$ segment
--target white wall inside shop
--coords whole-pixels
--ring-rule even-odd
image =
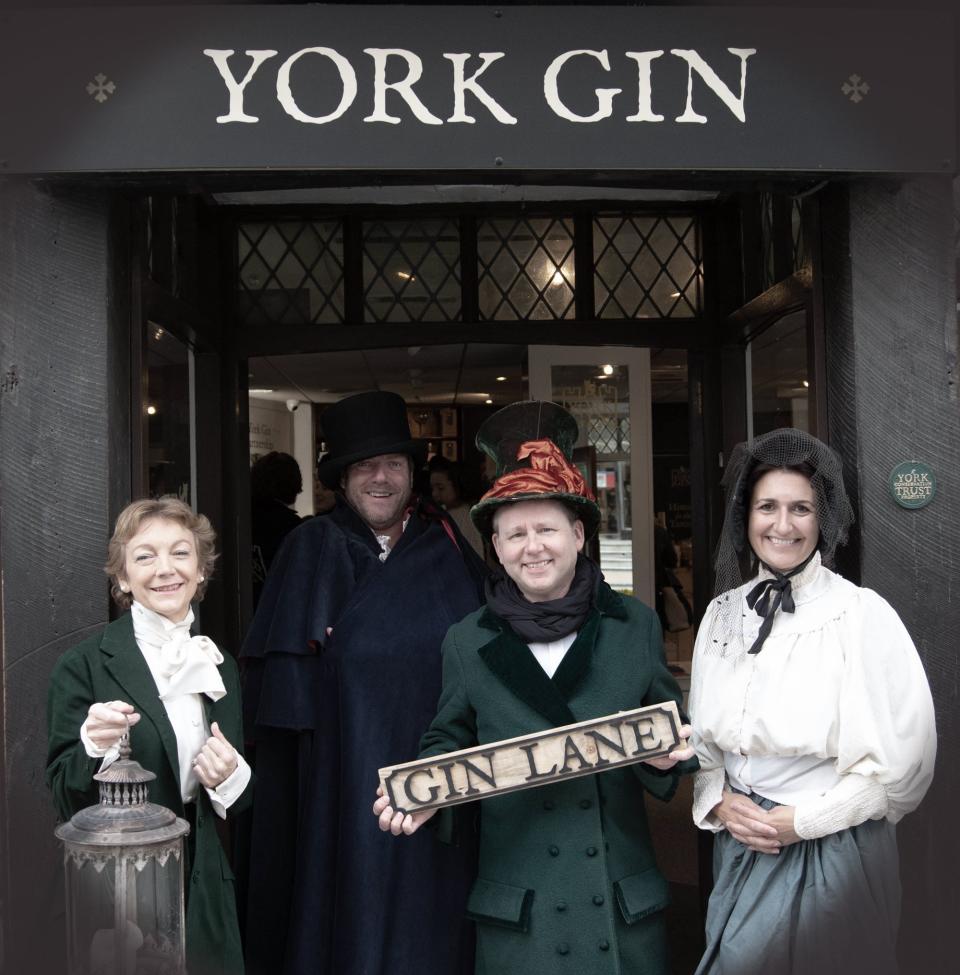
[[[312,484],[313,484],[315,443],[314,438],[313,411],[310,403],[299,403],[296,411],[291,411],[284,401],[250,397],[249,404],[249,443],[251,464],[260,457],[272,451],[281,451],[292,455],[299,465],[305,488],[297,497],[294,508],[301,517],[312,515],[314,511]]]

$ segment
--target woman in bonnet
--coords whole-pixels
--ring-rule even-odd
[[[99,800],[93,774],[118,758],[120,738],[128,731],[133,757],[158,777],[150,785],[150,800],[170,808],[191,824],[188,839],[186,925],[187,964],[191,975],[236,975],[243,967],[232,875],[215,829],[215,821],[248,805],[252,790],[250,769],[235,746],[242,740],[239,685],[236,664],[204,636],[191,636],[192,602],[202,598],[213,567],[215,534],[208,520],[174,497],[132,502],[120,515],[108,547],[107,571],[115,601],[128,612],[63,655],[54,669],[49,690],[47,779],[59,816],[64,819]]]
[[[913,643],[894,609],[879,594],[848,582],[827,567],[853,521],[839,458],[828,446],[802,431],[782,428],[736,447],[723,480],[727,491],[726,515],[716,558],[718,597],[709,605],[695,644],[690,704],[699,767],[695,782],[694,819],[699,828],[715,832],[714,887],[707,910],[706,950],[697,975],[895,974],[900,889],[894,824],[919,804],[932,778],[935,754],[934,711],[926,677]]]

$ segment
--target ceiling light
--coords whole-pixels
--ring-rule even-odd
[[[609,364],[602,365],[602,371],[605,376],[609,376],[613,375],[614,369],[613,365]]]
[[[155,406],[149,405],[146,410],[147,414],[152,416],[156,414],[157,410]]]
[[[681,292],[677,291],[671,293],[670,297],[673,298],[677,298],[681,297]]]
[[[484,402],[485,402],[486,405],[492,405],[494,401],[490,398],[486,398]]]
[[[415,275],[409,272],[400,270],[396,272],[396,276],[402,280],[407,281],[411,281],[415,280]]]
[[[496,381],[499,382],[503,382],[507,380],[507,376],[500,375],[502,376],[496,376]]]
[[[804,388],[809,388],[809,382],[806,380],[802,380],[802,384]]]
[[[269,388],[252,388],[248,390],[249,395],[266,394],[273,393],[275,389]]]

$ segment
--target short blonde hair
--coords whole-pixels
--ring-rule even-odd
[[[215,544],[216,534],[208,518],[195,512],[176,496],[168,495],[155,499],[143,499],[132,502],[118,516],[113,534],[108,544],[108,555],[104,570],[111,580],[111,594],[116,603],[123,609],[129,608],[133,600],[131,594],[122,590],[120,586],[120,579],[125,566],[125,547],[137,534],[145,521],[155,518],[176,522],[193,534],[196,544],[199,571],[203,581],[199,582],[195,599],[202,600],[213,571],[216,558]]]

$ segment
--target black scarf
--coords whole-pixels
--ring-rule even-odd
[[[487,578],[485,585],[487,605],[493,613],[505,621],[524,642],[552,642],[580,629],[594,603],[597,590],[602,577],[598,565],[580,554],[577,560],[574,577],[567,594],[559,599],[533,603],[525,598],[513,580],[500,571]]]
[[[786,573],[780,573],[761,561],[761,565],[773,574],[773,578],[763,579],[754,587],[746,597],[746,601],[750,609],[754,609],[763,619],[758,635],[748,653],[753,654],[759,653],[772,628],[776,611],[780,609],[787,613],[794,613],[796,608],[792,594],[792,578],[799,574],[810,562],[817,550],[815,549],[803,562]]]

